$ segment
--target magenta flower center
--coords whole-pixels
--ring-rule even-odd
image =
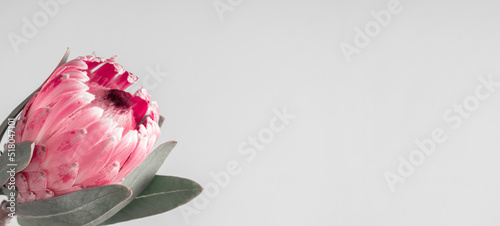
[[[105,101],[108,101],[108,103],[112,104],[115,108],[122,111],[126,111],[131,107],[132,103],[131,96],[126,92],[121,90],[115,89],[111,89],[107,91],[105,91],[104,97]]]

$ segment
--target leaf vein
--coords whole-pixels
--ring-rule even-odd
[[[179,190],[164,192],[159,192],[146,195],[141,196],[137,196],[135,199],[147,198],[148,197],[159,195],[168,194],[177,192],[192,191],[199,191],[202,189],[181,189],[183,190]]]

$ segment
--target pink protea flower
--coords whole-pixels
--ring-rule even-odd
[[[157,102],[150,102],[150,95],[142,87],[132,95],[124,90],[136,81],[137,77],[126,71],[113,58],[105,59],[93,56],[84,56],[75,59],[57,68],[47,81],[26,105],[15,128],[16,143],[27,142],[35,142],[34,154],[28,166],[16,175],[16,183],[19,203],[45,199],[66,194],[86,188],[111,184],[118,184],[144,160],[151,151],[160,134],[158,123],[160,117]]]

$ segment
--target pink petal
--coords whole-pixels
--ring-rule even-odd
[[[121,140],[123,136],[124,132],[124,128],[122,127],[115,127],[111,133],[111,134],[117,138],[117,140]]]
[[[87,70],[88,67],[86,63],[79,59],[75,59],[66,63],[60,67],[56,69],[52,75],[49,78],[48,82],[49,82],[56,77],[65,72],[69,70],[78,70],[82,71]]]
[[[114,82],[113,88],[124,90],[134,83],[138,80],[138,77],[127,71],[125,71],[125,72],[119,75],[114,79],[113,84]]]
[[[135,93],[134,96],[136,96],[144,100],[148,103],[149,103],[151,99],[151,95],[147,92],[148,91],[141,86]]]
[[[153,142],[153,145],[156,141],[156,139],[160,137],[160,133],[161,133],[159,126],[159,125],[150,118],[147,118],[147,128],[149,136],[150,137],[154,136],[155,138]],[[152,148],[152,147],[153,146],[149,147]]]
[[[54,197],[54,192],[50,191],[52,190],[47,189],[46,190],[40,191],[35,191],[34,193],[36,196],[36,200],[41,200],[50,198]]]
[[[148,110],[148,102],[147,102],[143,99],[137,96],[134,96],[132,99],[132,103],[133,103],[131,107],[132,108],[135,121],[136,124],[142,121],[143,118],[145,117]]]
[[[88,56],[77,57],[76,59],[81,60],[85,63],[87,64],[87,71],[95,70],[93,69],[96,67],[105,61],[106,60],[99,57],[95,57],[90,55]]]
[[[143,136],[147,136],[148,134],[147,130],[144,123],[142,124],[140,124],[137,130],[140,135]]]
[[[149,138],[148,143],[147,150],[150,151],[153,149],[155,143],[159,137],[160,136],[159,127],[151,118],[147,118],[146,127],[147,133],[146,137],[147,135]]]
[[[40,131],[37,140],[42,143],[51,137],[55,131],[63,131],[70,124],[66,122],[72,120],[71,115],[80,109],[81,109],[90,103],[94,99],[93,95],[86,92],[80,92],[73,95],[66,95],[62,97],[59,101],[55,103],[51,109],[52,113],[48,116],[44,125]]]
[[[34,142],[46,120],[50,112],[50,108],[48,107],[43,107],[45,108],[40,108],[31,114],[26,123],[23,134],[23,141]]]
[[[78,162],[71,162],[73,163],[68,163],[46,169],[48,185],[48,188],[52,190],[63,190],[68,189],[73,186],[76,177],[79,172],[79,166]]]
[[[45,159],[42,163],[41,168],[46,169],[56,166],[60,165],[62,163],[69,162],[72,158],[85,138],[87,131],[84,129],[77,129],[79,130],[70,131],[56,136],[52,138],[45,143],[46,151],[46,155]]]
[[[79,114],[74,116],[76,117],[70,122],[71,121],[66,122],[69,123],[67,127],[67,129],[69,128],[70,129],[87,128],[88,126],[101,118],[104,112],[104,110],[98,107],[89,107],[91,108],[83,109],[77,113]],[[62,131],[60,132],[64,132],[66,131]]]
[[[160,130],[158,124],[155,122],[150,118],[148,118],[147,121],[147,126],[146,128],[148,132],[148,134],[147,136],[149,137],[147,149],[149,154],[151,152],[157,140],[160,136]]]
[[[14,131],[16,135],[15,137],[16,143],[17,144],[21,143],[23,141],[23,137],[25,125],[27,121],[27,118],[23,117],[22,116],[18,122],[17,120],[16,126],[14,130]]]
[[[99,141],[107,134],[111,131],[113,123],[113,121],[107,118],[103,118],[103,119],[95,121],[95,122],[91,124],[86,127],[87,131],[91,131],[87,134],[87,138],[86,141],[90,141],[92,146],[87,147],[89,148],[89,149]]]
[[[138,139],[138,135],[137,131],[133,130],[131,130],[120,140],[116,146],[115,150],[113,152],[114,158],[113,156],[114,161],[117,161],[121,166],[128,159],[130,155],[134,150],[136,148]]]
[[[67,70],[64,70],[61,74],[62,77],[66,76],[71,79],[78,80],[76,81],[84,82],[84,83],[90,80],[90,78],[88,77],[86,72],[82,72],[82,71],[75,69],[71,68]]]
[[[63,67],[78,69],[84,71],[82,70],[87,70],[88,68],[87,64],[82,60],[80,59],[74,59],[70,61],[63,65]]]
[[[32,171],[28,172],[24,172],[24,176],[28,179],[27,180],[29,186],[29,190],[32,191],[44,191],[46,188],[47,183],[47,179],[46,175],[44,171]]]
[[[80,164],[80,170],[75,180],[75,184],[79,184],[90,177],[95,174],[100,170],[107,165],[110,159],[114,149],[117,142],[116,137],[112,136],[103,140],[94,146],[89,150],[87,155],[81,156],[78,160]]]
[[[74,79],[68,78],[64,76],[60,76],[59,78],[54,79],[54,81],[44,86],[38,95],[32,107],[37,108],[49,106],[49,104],[55,101],[60,97],[67,94],[75,93],[81,91],[86,91],[90,88],[86,84]]]
[[[26,178],[22,172],[18,172],[20,173],[16,173],[15,180],[16,178],[16,190],[20,192],[27,192],[29,191],[28,182]]]
[[[148,154],[152,152],[151,151],[153,150],[154,145],[156,142],[158,138],[156,135],[152,135],[148,141],[148,147],[147,145]]]
[[[37,95],[38,97],[39,92],[38,92],[34,94],[29,100],[26,104],[24,109],[23,110],[21,114],[21,117],[19,118],[25,118],[29,115],[31,107],[36,99]]]
[[[104,118],[95,122],[87,127],[86,129],[88,132],[85,138],[73,157],[72,157],[70,161],[82,161],[80,159],[90,155],[94,160],[98,155],[91,152],[92,148],[102,140],[107,135],[110,130],[110,126],[112,125],[112,120]]]
[[[134,170],[145,160],[148,155],[148,149],[147,151],[148,141],[148,137],[139,136],[139,141],[137,146],[128,159],[124,164],[120,170],[115,180],[115,183],[120,183],[120,180],[127,176],[130,173]]]
[[[159,121],[160,116],[159,113],[159,107],[156,101],[152,101],[150,104],[149,115],[157,124]]]
[[[35,201],[36,200],[36,196],[33,192],[29,191],[30,192],[18,192],[17,201],[20,203]]]
[[[41,145],[35,145],[33,156],[28,165],[24,170],[23,168],[23,172],[32,171],[39,171],[41,163],[42,163],[45,157],[46,151],[46,150],[45,146]]]
[[[107,166],[93,176],[82,182],[81,184],[88,187],[100,186],[103,185],[110,184],[116,177],[120,168],[120,163],[116,161],[111,164]]]
[[[90,81],[101,85],[106,87],[110,87],[111,89],[110,85],[112,85],[111,81],[113,81],[116,75],[122,72],[120,70],[115,64],[108,62],[106,62],[98,68],[94,70],[90,71],[89,76],[91,80]]]

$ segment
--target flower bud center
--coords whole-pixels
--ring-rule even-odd
[[[109,89],[104,95],[104,99],[108,101],[108,103],[111,103],[117,109],[126,111],[130,108],[132,104],[131,97],[127,92],[121,90],[115,89]]]

